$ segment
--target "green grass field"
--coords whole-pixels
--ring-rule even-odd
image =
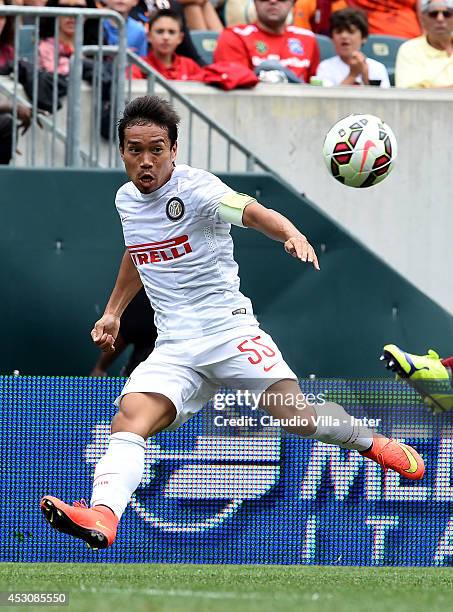
[[[69,592],[69,606],[38,607],[28,606],[19,609],[57,610],[147,612],[282,612],[302,610],[306,612],[446,612],[453,609],[453,568],[368,568],[288,566],[242,566],[127,564],[78,564],[44,563],[26,564],[0,563],[0,590],[63,592]],[[4,610],[20,608],[6,606]]]

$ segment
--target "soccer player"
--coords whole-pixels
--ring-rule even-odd
[[[254,229],[281,243],[288,254],[319,269],[315,251],[304,235],[284,216],[259,204],[254,198],[234,191],[209,172],[182,165],[175,165],[179,117],[169,103],[155,96],[143,96],[128,103],[118,127],[120,150],[130,181],[119,189],[115,202],[122,222],[126,248],[115,285],[102,317],[96,323],[92,332],[93,341],[104,350],[114,350],[122,312],[143,284],[154,310],[158,337],[155,350],[133,372],[116,401],[119,411],[113,418],[108,449],[95,468],[91,508],[78,501],[72,506],[48,495],[41,500],[42,511],[52,527],[86,541],[90,547],[104,548],[114,543],[118,523],[133,493],[142,479],[147,438],[163,430],[174,430],[199,410],[221,385],[247,389],[261,395],[261,404],[276,419],[299,417],[300,424],[285,428],[292,433],[356,451],[410,479],[421,479],[424,473],[424,462],[415,450],[359,425],[336,403],[301,405],[302,394],[297,380],[270,336],[261,329],[253,314],[251,301],[239,291],[238,266],[234,260],[230,224]]]
[[[453,409],[453,388],[452,383],[453,357],[441,359],[435,350],[429,349],[427,355],[421,356],[408,353],[393,344],[386,344],[383,349],[381,360],[385,361],[386,367],[394,372],[416,390],[435,414]]]

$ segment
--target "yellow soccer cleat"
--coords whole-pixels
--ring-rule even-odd
[[[381,360],[386,361],[386,368],[396,372],[397,376],[403,379],[415,389],[434,413],[444,412],[453,408],[453,390],[450,371],[443,365],[437,353],[430,348],[427,355],[421,356],[407,353],[392,343],[384,346]]]

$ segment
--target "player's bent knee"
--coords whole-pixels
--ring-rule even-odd
[[[146,439],[169,426],[175,420],[177,413],[176,408],[169,398],[163,395],[155,393],[129,393],[122,397],[119,411],[115,416],[112,422],[111,432],[114,433],[121,431],[128,431],[140,435]]]

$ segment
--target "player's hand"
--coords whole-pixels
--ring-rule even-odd
[[[320,270],[320,268],[316,254],[314,249],[305,236],[300,234],[286,240],[284,247],[286,252],[301,261],[312,263],[316,270]]]
[[[91,334],[92,339],[95,344],[100,347],[103,352],[111,352],[115,350],[114,344],[118,334],[120,326],[120,319],[118,316],[111,314],[104,314],[95,324]]]

